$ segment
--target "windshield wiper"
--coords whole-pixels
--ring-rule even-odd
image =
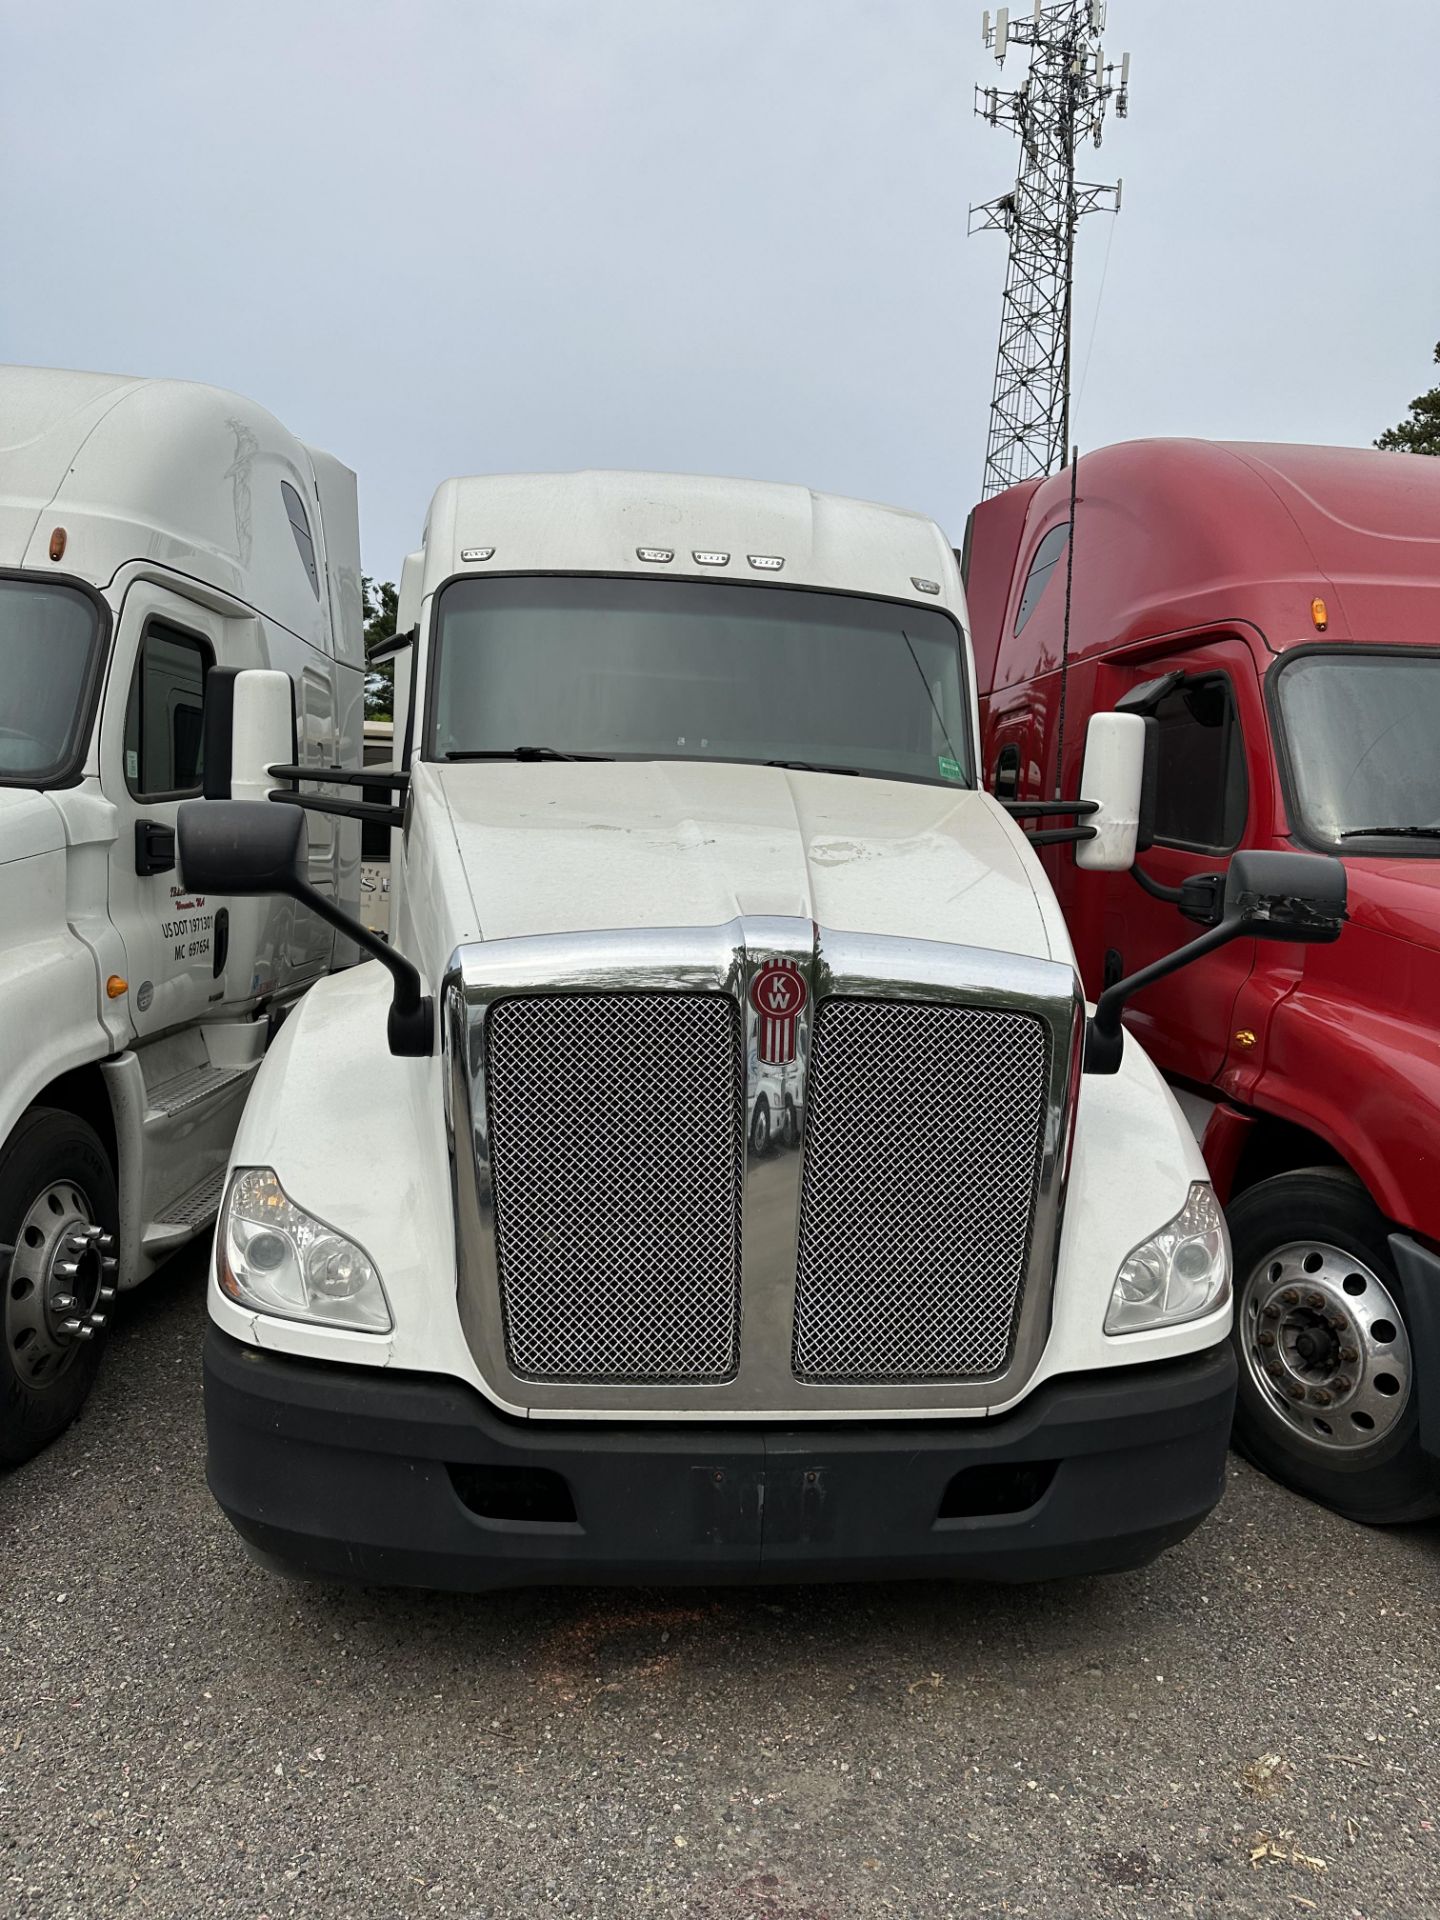
[[[763,765],[776,768],[820,772],[858,777],[861,771],[855,767],[814,762],[809,760],[780,758],[764,760]]]
[[[1435,839],[1440,840],[1440,826],[1394,825],[1385,825],[1346,830],[1338,835],[1341,840],[1360,837],[1405,837]]]
[[[510,759],[525,762],[552,761],[611,761],[614,756],[601,754],[569,752],[542,746],[518,746],[506,749],[483,749],[449,750],[444,756],[447,761],[455,762]]]

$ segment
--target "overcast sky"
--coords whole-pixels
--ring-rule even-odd
[[[0,359],[200,379],[247,393],[358,470],[366,570],[393,579],[440,478],[465,472],[622,465],[788,479],[930,511],[957,539],[980,488],[1006,243],[997,233],[966,239],[966,210],[1014,179],[1016,142],[972,117],[972,86],[997,77],[971,0],[703,0],[153,0],[129,9],[105,0],[0,3]],[[1089,179],[1124,178],[1124,213],[1085,221],[1078,255],[1075,433],[1083,445],[1155,433],[1366,443],[1436,378],[1429,355],[1440,332],[1440,3],[1392,0],[1381,10],[1335,0],[1111,0],[1106,51],[1132,50],[1132,113],[1082,165]]]

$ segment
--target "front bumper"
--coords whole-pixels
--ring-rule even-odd
[[[256,1558],[279,1571],[317,1579],[466,1590],[572,1582],[641,1584],[932,1577],[1025,1581],[1138,1567],[1190,1532],[1219,1500],[1236,1384],[1230,1343],[1186,1359],[1051,1381],[999,1419],[792,1426],[517,1422],[499,1414],[455,1380],[291,1359],[246,1346],[210,1325],[204,1354],[209,1486]]]

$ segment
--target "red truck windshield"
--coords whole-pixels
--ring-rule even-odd
[[[1374,838],[1376,843],[1434,839],[1436,858],[1440,851],[1440,653],[1368,648],[1327,649],[1300,653],[1275,668],[1275,697],[1293,792],[1307,836],[1330,846]]]

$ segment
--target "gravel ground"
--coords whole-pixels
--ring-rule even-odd
[[[198,1353],[203,1314],[202,1260],[191,1254],[141,1293],[122,1322],[88,1416],[45,1456],[0,1481],[0,1915],[37,1916],[305,1916],[701,1916],[705,1920],[863,1920],[869,1916],[1341,1916],[1380,1920],[1440,1913],[1440,1757],[1436,1748],[1440,1530],[1366,1533],[1293,1499],[1236,1463],[1227,1501],[1200,1533],[1142,1574],[1023,1590],[910,1586],[684,1593],[559,1591],[474,1599],[308,1588],[254,1569],[204,1488]]]

